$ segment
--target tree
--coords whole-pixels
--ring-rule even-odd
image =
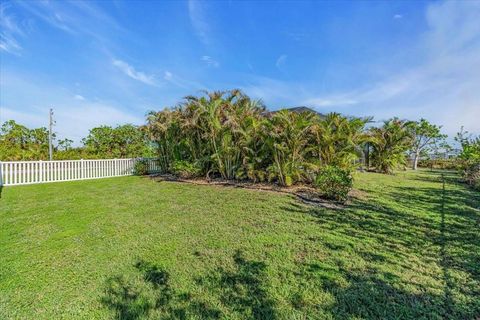
[[[465,161],[476,162],[480,162],[480,136],[476,137],[472,137],[468,132],[464,130],[462,126],[460,133],[459,131],[455,139],[460,145],[462,149],[459,158]]]
[[[109,126],[102,126],[91,129],[88,136],[82,140],[87,153],[93,157],[102,158],[124,158],[148,156],[151,152],[151,147],[147,140],[144,132],[139,128],[130,124],[126,124],[113,128]]]
[[[363,153],[361,146],[368,140],[368,136],[364,130],[365,124],[372,118],[357,118],[353,117],[349,118],[336,113],[331,113],[323,117],[316,116],[312,129],[314,139],[313,143],[316,147],[314,152],[322,165],[334,165],[346,169],[351,169],[354,163]]]
[[[2,124],[0,131],[0,160],[37,160],[41,159],[46,160],[48,157],[48,131],[44,127],[32,129],[27,128],[27,127],[17,123],[13,120],[9,120]]]
[[[468,134],[468,132],[464,131],[462,127],[455,140],[460,143],[462,149],[459,158],[461,162],[461,169],[465,182],[471,185],[476,189],[480,190],[480,136],[474,137]]]
[[[281,185],[285,186],[289,186],[297,182],[304,180],[312,163],[307,161],[308,154],[312,146],[309,143],[309,133],[311,132],[312,120],[313,115],[307,112],[297,113],[283,110],[274,114],[267,127],[268,131],[266,143],[273,156],[273,162],[268,168],[270,179],[276,178]]]
[[[71,149],[72,148],[73,140],[71,140],[67,138],[66,138],[62,140],[57,141],[59,142],[58,143],[57,149],[61,151],[67,151]]]
[[[412,169],[415,170],[417,169],[418,161],[422,152],[426,152],[432,148],[436,144],[441,140],[446,138],[447,136],[440,133],[441,127],[433,124],[422,118],[421,120],[417,122],[413,121],[408,123],[408,127],[411,134],[412,139],[412,143],[411,152],[413,156],[413,162]]]
[[[384,173],[392,173],[394,168],[405,163],[406,152],[411,148],[412,142],[411,132],[409,130],[409,122],[397,118],[393,118],[384,122],[383,126],[378,128],[376,127],[370,129],[370,144],[372,147],[372,162],[377,171]]]

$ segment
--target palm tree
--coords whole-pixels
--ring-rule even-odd
[[[312,130],[316,153],[319,162],[323,165],[334,165],[346,169],[350,169],[356,160],[363,155],[362,146],[369,136],[364,132],[365,125],[371,118],[348,118],[337,113],[331,113],[322,118],[316,116]]]
[[[405,165],[406,159],[406,152],[411,147],[412,137],[408,129],[409,124],[408,122],[397,118],[394,118],[384,122],[383,126],[378,128],[371,128],[370,133],[370,138],[372,149],[372,163],[377,171],[384,173],[392,173],[393,169],[401,165]]]
[[[367,141],[373,146],[373,160],[378,171],[391,172],[392,168],[402,162],[406,145],[410,142],[404,122],[396,119],[386,122],[384,126],[365,132],[364,128],[369,119],[346,117],[336,113],[321,117],[310,112],[297,113],[285,110],[274,113],[265,114],[265,107],[261,101],[251,99],[239,90],[206,92],[199,96],[187,96],[176,108],[150,113],[147,117],[147,123],[143,128],[149,137],[157,147],[161,168],[166,172],[175,171],[179,162],[195,168],[195,172],[207,175],[215,174],[225,179],[249,179],[255,181],[274,180],[283,185],[288,186],[298,182],[311,182],[321,167],[334,166],[351,170],[363,153],[362,148]]]
[[[309,142],[309,135],[311,131],[312,121],[313,116],[310,112],[297,113],[286,110],[282,110],[273,115],[266,128],[268,133],[266,143],[273,157],[273,162],[269,167],[270,179],[276,178],[281,185],[289,186],[298,181],[304,180],[312,166],[307,160],[307,156],[311,149]]]

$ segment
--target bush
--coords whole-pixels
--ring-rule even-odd
[[[353,183],[353,179],[350,171],[333,166],[324,166],[318,173],[314,183],[321,196],[325,198],[343,202],[347,200],[348,194],[352,187]]]
[[[173,165],[172,166],[172,172],[179,177],[182,178],[188,179],[189,178],[193,178],[197,177],[201,175],[201,167],[195,163],[190,162],[181,160],[179,161],[174,161]]]
[[[419,160],[418,165],[418,167],[425,168],[436,169],[457,170],[461,167],[461,165],[458,159],[453,158],[451,159],[425,159]]]
[[[134,166],[134,170],[133,170],[135,175],[139,175],[139,176],[148,174],[148,164],[146,160],[142,159],[135,162]]]
[[[467,183],[477,190],[480,190],[480,162],[476,162],[474,163],[470,163],[466,166],[464,172],[463,170],[463,175],[466,183]]]

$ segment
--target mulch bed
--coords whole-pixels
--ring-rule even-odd
[[[279,186],[278,184],[266,183],[255,183],[247,181],[242,181],[226,180],[218,178],[211,179],[201,178],[183,178],[170,174],[155,174],[150,176],[150,178],[158,182],[165,181],[169,181],[194,184],[197,185],[211,185],[225,187],[241,188],[246,189],[262,191],[282,193],[293,195],[299,200],[305,203],[329,209],[345,209],[345,204],[340,203],[333,201],[320,198],[315,188],[305,185],[286,187]],[[352,196],[357,197],[358,190],[352,190]]]

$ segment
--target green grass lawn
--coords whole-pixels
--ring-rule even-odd
[[[304,204],[287,194],[214,186],[202,186],[171,182],[156,182],[147,178],[129,177],[3,188],[0,204],[0,319],[270,319],[475,319],[480,317],[480,194],[457,183],[454,173],[445,173],[445,190],[440,172],[402,172],[392,176],[369,173],[358,174],[355,184],[359,195],[346,209],[325,209]]]

